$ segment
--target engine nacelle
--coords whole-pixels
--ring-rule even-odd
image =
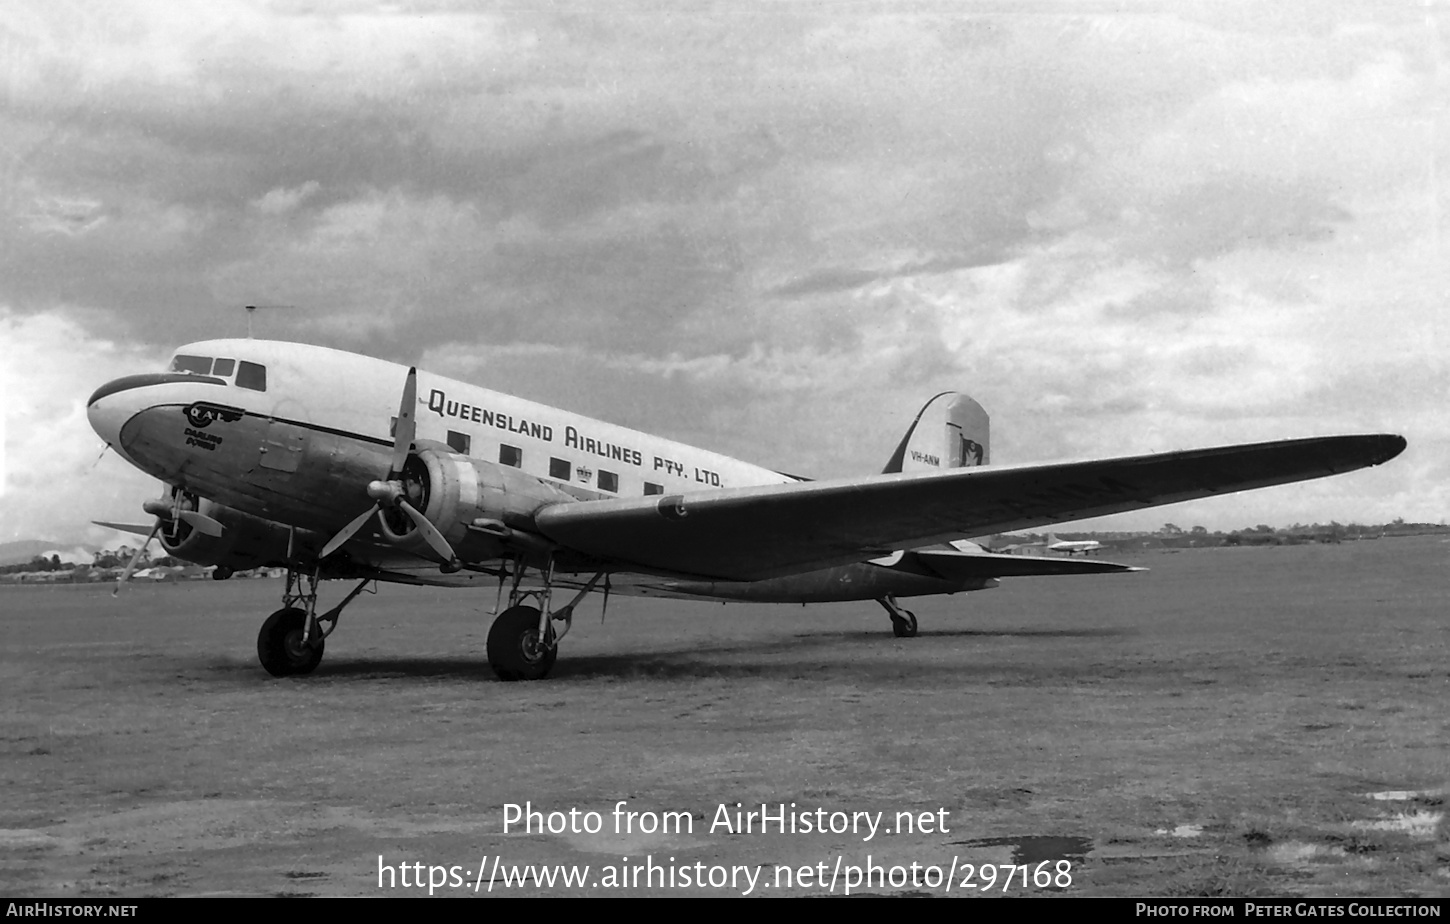
[[[506,553],[527,553],[534,550],[520,545],[520,540],[533,534],[534,513],[546,505],[579,500],[559,487],[512,467],[465,456],[446,449],[429,447],[409,455],[402,477],[411,503],[436,527],[463,561],[478,562],[497,558]],[[414,524],[399,510],[384,510],[381,531],[385,538],[396,546],[428,557],[435,557]]]
[[[180,518],[165,523],[159,537],[168,555],[203,565],[213,565],[233,571],[253,568],[272,562],[283,562],[288,551],[289,531],[285,525],[250,515],[203,498],[183,493],[184,508],[194,510],[220,523],[224,527],[220,537],[208,536]]]

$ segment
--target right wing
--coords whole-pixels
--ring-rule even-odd
[[[1300,439],[1083,462],[959,469],[727,489],[684,494],[562,503],[540,509],[534,526],[553,542],[591,557],[610,568],[724,580],[758,580],[865,560],[946,540],[1024,529],[1336,474],[1383,463],[1404,451],[1406,440],[1393,434]]]

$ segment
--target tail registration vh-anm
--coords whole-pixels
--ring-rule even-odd
[[[1003,577],[1123,572],[1137,569],[1098,560],[990,554],[967,539],[1347,472],[1388,461],[1407,445],[1396,434],[1322,437],[1059,464],[990,465],[989,417],[975,400],[948,391],[927,401],[881,474],[814,481],[370,357],[298,343],[217,339],[183,346],[165,371],[126,376],[97,388],[87,406],[91,426],[121,457],[170,486],[165,496],[144,504],[155,523],[129,528],[160,537],[169,554],[215,568],[214,577],[264,565],[288,569],[281,608],[265,620],[258,637],[259,661],[273,675],[306,674],[316,667],[343,608],[371,581],[495,588],[509,599],[488,632],[487,659],[502,679],[538,679],[549,673],[576,606],[591,590],[709,600],[801,603],[872,599],[885,607],[897,637],[915,636],[918,622],[897,598],[981,590]],[[319,613],[317,588],[328,578],[359,582],[339,604]],[[554,607],[557,592],[573,592],[567,604]]]

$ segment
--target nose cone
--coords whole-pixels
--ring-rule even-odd
[[[92,428],[103,441],[116,450],[120,450],[120,434],[122,426],[136,411],[134,403],[125,399],[126,389],[114,387],[121,379],[102,386],[93,393],[88,401],[87,412],[88,420]]]
[[[123,426],[134,416],[147,406],[146,398],[151,394],[148,387],[164,383],[175,378],[165,374],[146,373],[126,376],[110,381],[96,389],[88,400],[87,415],[93,430],[114,450],[129,459],[120,439]]]

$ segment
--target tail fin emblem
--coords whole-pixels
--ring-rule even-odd
[[[984,453],[984,449],[982,445],[973,440],[959,437],[961,442],[963,465],[975,465],[979,466],[983,464]]]

